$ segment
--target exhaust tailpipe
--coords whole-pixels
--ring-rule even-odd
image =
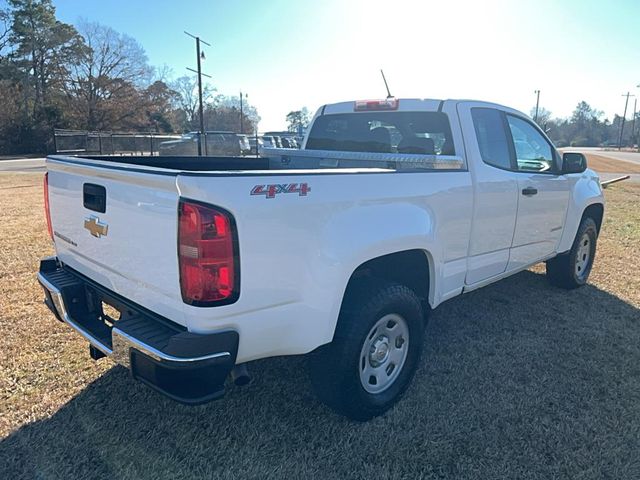
[[[236,386],[243,386],[248,384],[251,380],[250,376],[247,369],[246,364],[239,364],[234,367],[231,371],[230,375],[233,382]]]

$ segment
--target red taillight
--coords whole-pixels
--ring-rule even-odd
[[[354,105],[354,111],[376,111],[393,110],[397,110],[399,106],[399,100],[394,98],[389,98],[382,100],[368,100],[356,101]]]
[[[187,303],[199,306],[207,306],[233,303],[239,296],[239,279],[237,245],[235,238],[235,225],[232,215],[221,209],[187,201],[180,201],[179,210],[178,250],[180,269],[180,281],[183,300]]]
[[[44,205],[47,224],[48,233],[53,241],[53,232],[50,213],[49,197],[48,180],[48,171],[44,176]]]

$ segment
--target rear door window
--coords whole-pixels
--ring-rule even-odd
[[[484,163],[503,169],[511,170],[512,168],[508,136],[503,119],[502,114],[499,110],[488,108],[472,108],[471,112],[477,140],[481,156]]]

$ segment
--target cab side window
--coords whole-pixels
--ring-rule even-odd
[[[526,172],[552,172],[556,169],[554,163],[555,157],[554,152],[550,144],[534,126],[524,119],[507,114],[506,116],[515,150],[517,171]]]
[[[481,157],[484,163],[503,169],[511,170],[512,168],[509,141],[502,116],[499,110],[488,108],[472,108],[471,112]]]

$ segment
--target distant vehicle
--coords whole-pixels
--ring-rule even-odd
[[[190,132],[182,135],[181,139],[167,141],[160,143],[158,147],[158,154],[170,156],[175,155],[197,155],[198,151],[198,132]]]
[[[265,132],[265,135],[272,136],[280,139],[280,146],[276,148],[300,148],[302,141],[302,136],[298,141],[294,132],[282,131],[271,131],[269,132]]]
[[[257,139],[257,144],[258,146],[256,151],[256,136],[250,136],[248,140],[251,148],[251,153],[254,154],[259,154],[263,147],[264,143],[264,141],[259,136]]]
[[[49,156],[44,181],[45,218],[57,256],[42,260],[38,277],[45,292],[46,306],[91,344],[92,359],[108,356],[131,369],[132,377],[179,401],[196,405],[223,396],[228,375],[238,384],[248,383],[247,362],[269,357],[307,354],[311,383],[321,400],[340,413],[362,421],[384,413],[404,394],[420,362],[428,313],[446,300],[480,288],[545,261],[550,283],[570,290],[588,283],[604,212],[604,199],[597,173],[587,168],[585,155],[573,151],[560,155],[543,131],[522,112],[488,102],[395,98],[325,104],[315,116],[301,150],[272,150],[267,157],[249,157]],[[508,300],[519,304],[528,329],[538,328],[527,316],[527,302],[544,302],[551,311],[562,302],[581,302],[581,295],[567,296],[521,282]],[[499,300],[495,292],[482,302],[483,313]],[[426,409],[435,400],[427,395],[419,407]],[[115,388],[128,389],[124,379]],[[51,325],[42,323],[43,336]]]
[[[206,131],[206,155],[231,156],[241,155],[241,141],[238,135],[233,132],[227,131]],[[183,135],[181,139],[164,142],[160,143],[158,150],[159,155],[164,156],[185,156],[198,155],[198,144],[200,132],[190,132]]]
[[[261,138],[263,143],[263,147],[266,148],[279,148],[277,143],[274,137],[272,136],[262,136]]]
[[[238,134],[237,136],[239,140],[240,146],[240,152],[242,155],[246,155],[251,153],[251,145],[247,134]]]
[[[229,156],[236,156],[241,154],[241,141],[238,135],[232,132],[207,132],[206,136],[207,150],[206,152],[208,156],[218,155]]]

